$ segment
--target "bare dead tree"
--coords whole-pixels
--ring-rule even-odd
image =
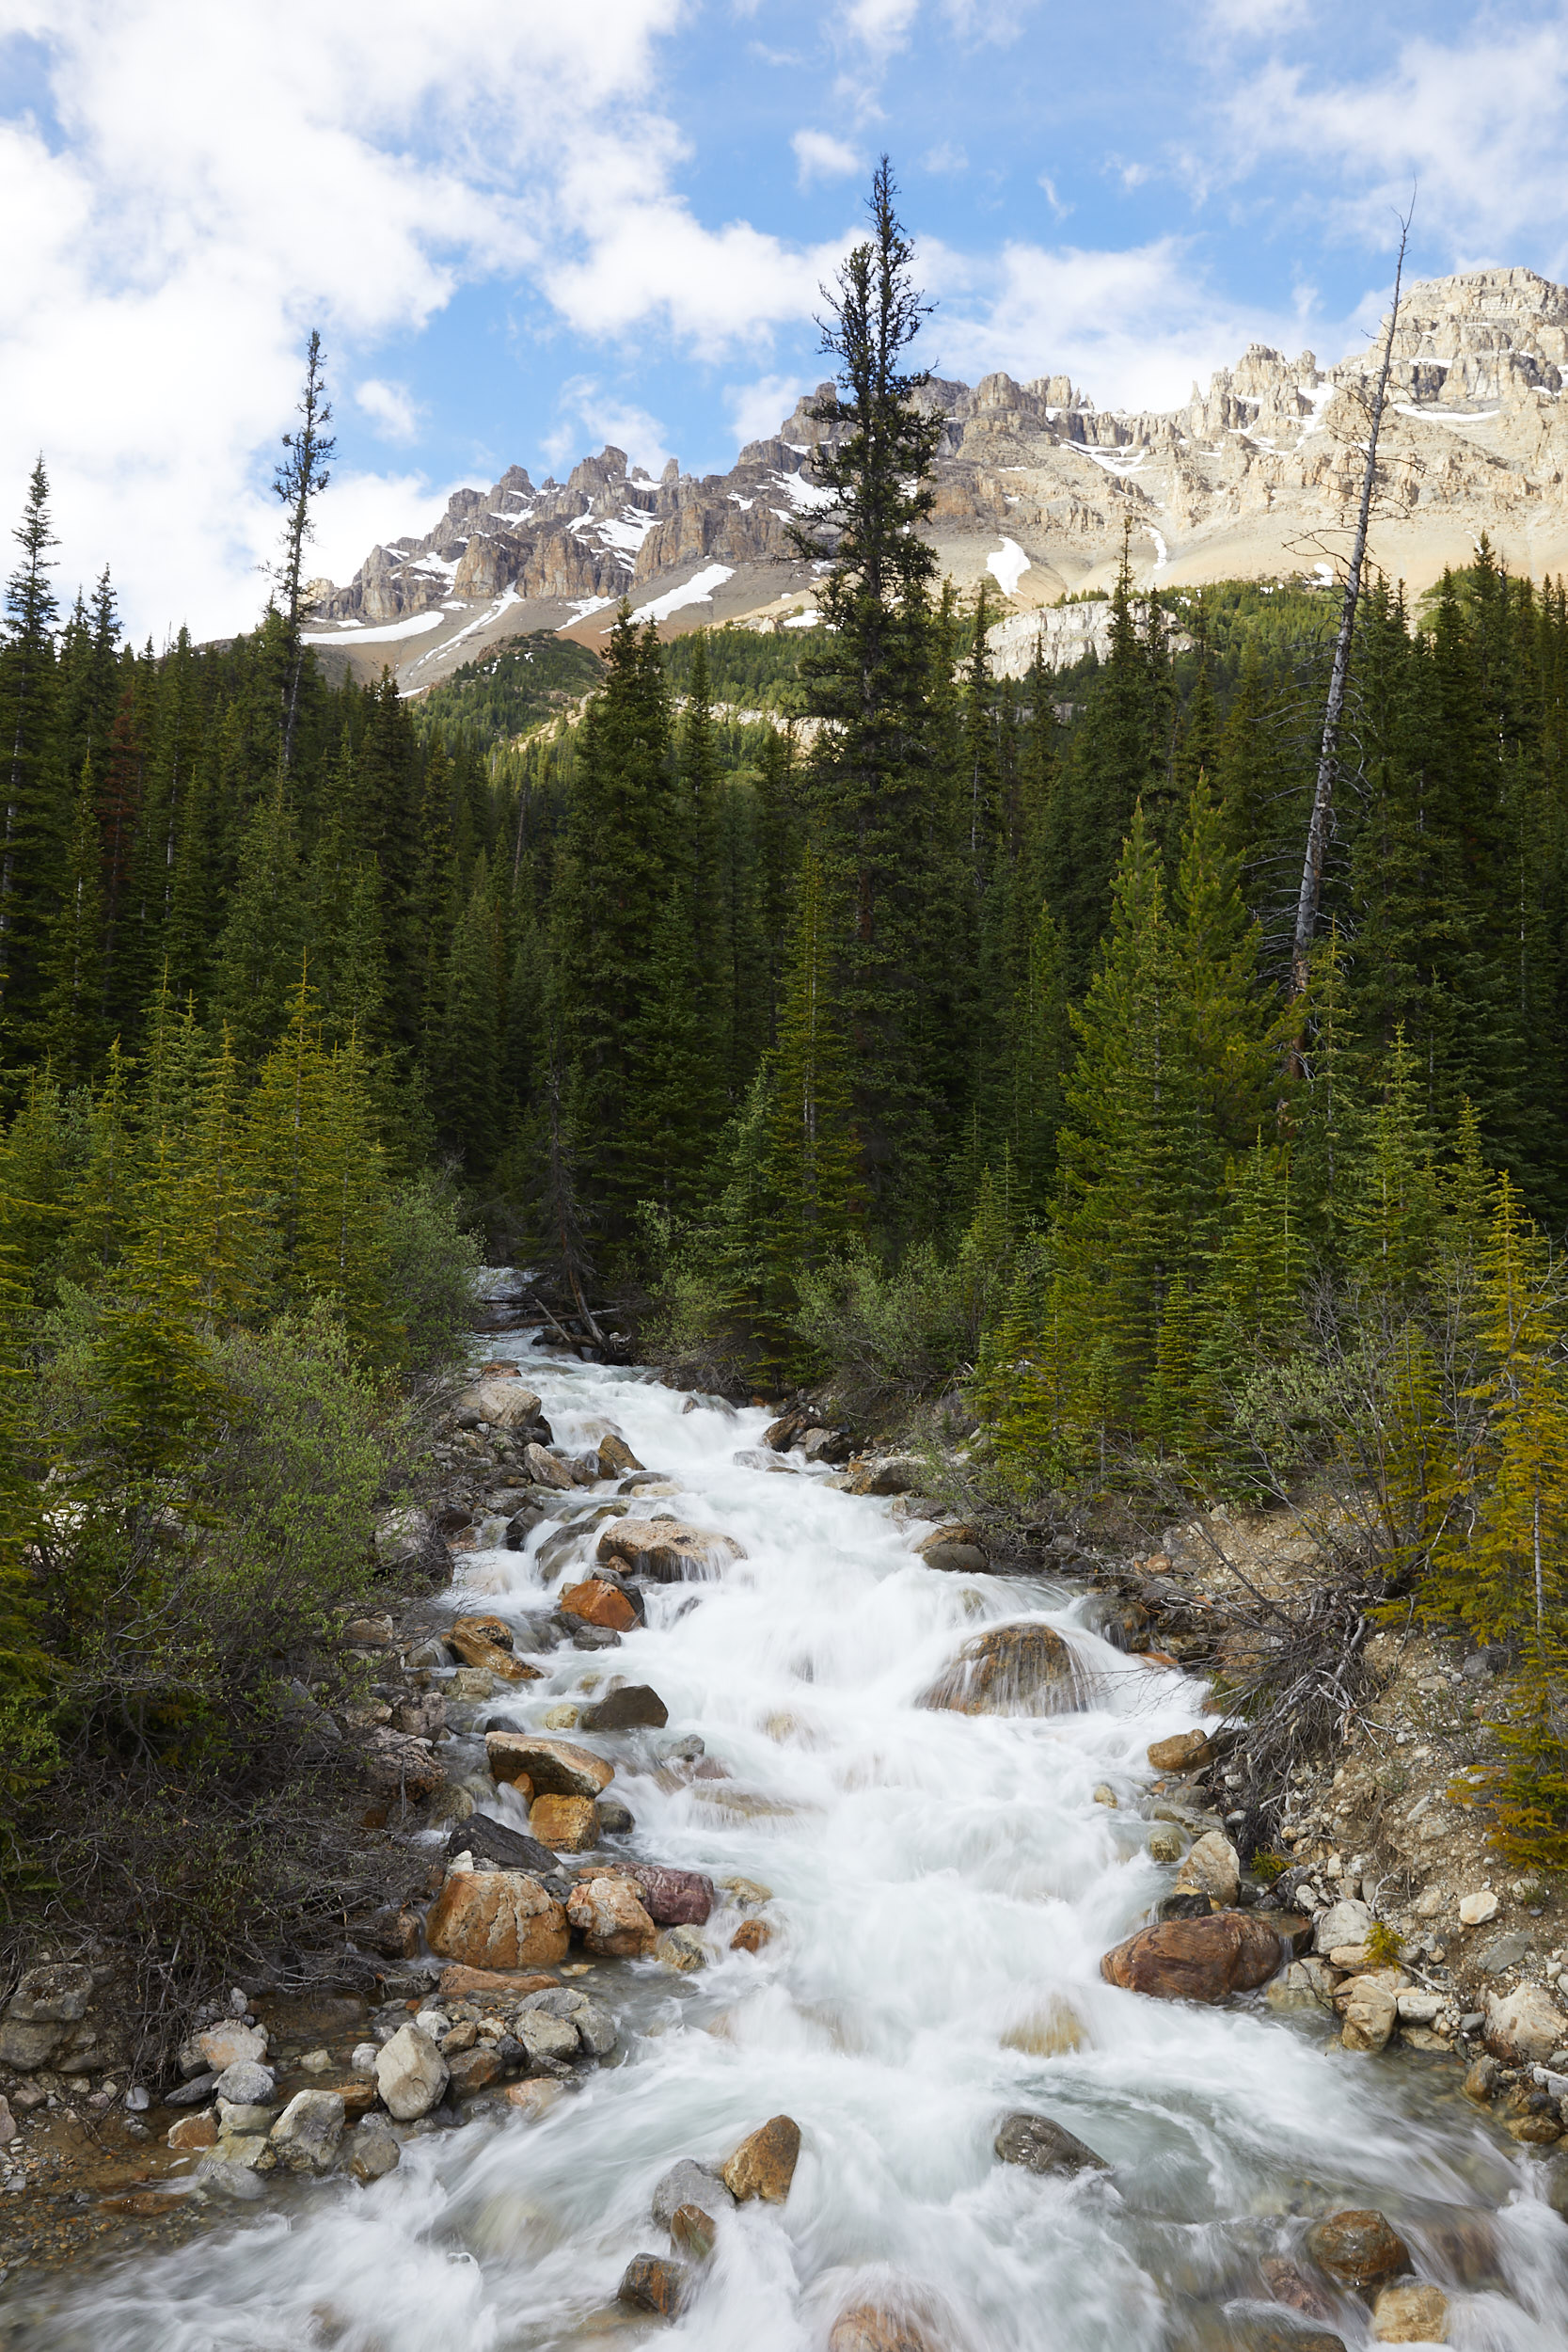
[[[1311,954],[1322,895],[1323,872],[1339,757],[1339,739],[1377,466],[1377,452],[1399,316],[1403,264],[1412,213],[1402,215],[1392,301],[1378,378],[1371,405],[1357,519],[1349,563],[1325,707],[1314,793],[1297,904],[1291,959],[1291,997],[1301,999],[1308,986]]]

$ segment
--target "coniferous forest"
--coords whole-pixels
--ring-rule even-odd
[[[830,563],[815,630],[659,639],[623,610],[598,657],[548,639],[479,663],[420,699],[325,675],[301,642],[298,550],[258,629],[227,644],[127,645],[110,579],[61,604],[42,462],[26,491],[0,651],[0,1058],[5,1380],[0,1805],[19,1882],[37,1867],[31,1822],[68,1788],[97,1840],[48,1865],[73,1896],[148,1881],[198,1781],[231,1826],[210,1907],[258,1899],[255,1826],[284,1772],[256,1723],[263,1681],[279,1727],[301,1650],[354,1594],[309,1495],[349,1518],[397,1476],[388,1388],[440,1370],[479,1248],[531,1266],[686,1377],[777,1392],[832,1374],[863,1414],[959,1403],[975,1486],[1029,1523],[1047,1495],[1295,1501],[1352,1514],[1385,1611],[1455,1618],[1506,1653],[1514,1701],[1481,1794],[1521,1858],[1568,1864],[1568,1295],[1559,1255],[1568,1207],[1568,588],[1507,577],[1488,553],[1413,606],[1376,577],[1362,598],[1309,986],[1292,986],[1291,946],[1338,602],[1300,584],[1135,594],[1123,560],[1104,662],[1000,682],[990,670],[987,598],[955,596],[924,536],[936,429],[912,394],[920,306],[885,172],[829,317],[837,388],[816,469],[840,503],[801,549]],[[302,523],[324,461],[313,444],[293,477]],[[277,1595],[234,1608],[264,1555]],[[327,1437],[351,1471],[329,1481],[312,1465]]]

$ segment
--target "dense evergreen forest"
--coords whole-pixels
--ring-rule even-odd
[[[696,634],[667,649],[624,610],[597,657],[543,639],[475,663],[421,699],[320,676],[300,643],[297,594],[229,645],[125,646],[108,578],[61,619],[41,464],[17,532],[0,677],[8,782],[0,886],[8,1517],[0,1810],[20,1819],[66,1768],[161,1836],[156,1755],[229,1789],[242,1846],[269,1783],[234,1760],[234,1645],[215,1632],[212,1557],[230,1593],[256,1553],[256,1495],[211,1510],[202,1567],[138,1664],[125,1632],[171,1576],[166,1537],[282,1384],[315,1382],[359,1447],[358,1506],[390,1476],[372,1397],[451,1344],[467,1228],[639,1322],[646,1351],[702,1377],[771,1386],[836,1371],[871,1411],[962,1390],[978,1420],[974,1476],[1027,1516],[1046,1492],[1359,1499],[1381,1607],[1436,1611],[1507,1646],[1517,1695],[1485,1793],[1516,1853],[1568,1862],[1563,1612],[1568,1597],[1568,1304],[1555,1249],[1568,1212],[1568,590],[1507,577],[1486,551],[1412,612],[1393,582],[1366,594],[1310,988],[1291,993],[1291,936],[1337,605],[1320,591],[1230,584],[1137,602],[1123,561],[1104,662],[998,682],[986,647],[990,608],[944,587],[925,537],[934,434],[900,369],[921,315],[885,177],[830,322],[839,385],[817,469],[840,503],[801,549],[830,559],[814,630]],[[345,1593],[259,1439],[246,1455],[309,1626],[245,1637],[289,1658]],[[45,1472],[67,1491],[70,1531],[39,1502]]]

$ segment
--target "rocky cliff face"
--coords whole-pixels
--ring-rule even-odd
[[[1380,337],[1331,369],[1256,343],[1178,411],[1136,414],[1101,410],[1064,375],[931,383],[922,396],[942,421],[931,532],[945,568],[962,588],[988,575],[1011,607],[1025,612],[1109,580],[1127,532],[1140,582],[1168,585],[1229,576],[1279,576],[1334,565],[1358,490],[1366,409],[1382,343]],[[489,491],[460,490],[433,533],[376,548],[348,586],[316,583],[318,636],[393,663],[412,690],[517,628],[568,628],[596,643],[621,596],[671,630],[741,616],[780,627],[811,612],[812,566],[793,549],[789,526],[827,505],[811,463],[823,434],[804,399],[774,437],[748,444],[728,474],[693,478],[671,464],[657,483],[612,447],[577,466],[563,485],[513,467]],[[1491,269],[1414,285],[1402,304],[1372,555],[1384,570],[1420,590],[1448,564],[1467,562],[1483,529],[1512,569],[1541,574],[1568,569],[1568,422],[1561,403],[1568,364],[1568,291],[1526,269]],[[1079,628],[1052,631],[1069,660]]]

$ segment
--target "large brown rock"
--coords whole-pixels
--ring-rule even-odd
[[[587,1949],[597,1957],[633,1958],[652,1955],[658,1933],[631,1882],[622,1877],[604,1875],[578,1882],[567,1899],[567,1915],[573,1928],[582,1935]]]
[[[745,2138],[721,2168],[722,2182],[738,2202],[753,2199],[781,2204],[787,2199],[801,2144],[800,2128],[787,2114],[774,2117]]]
[[[922,1707],[981,1714],[1042,1715],[1076,1710],[1082,1703],[1085,1681],[1072,1648],[1055,1629],[1038,1623],[994,1627],[970,1640],[919,1702]]]
[[[491,1732],[486,1735],[486,1756],[492,1778],[499,1783],[527,1777],[537,1794],[597,1797],[613,1779],[613,1767],[589,1750],[568,1741],[527,1733]]]
[[[1307,2248],[1315,2264],[1340,2286],[1360,2290],[1386,2280],[1410,2265],[1407,2246],[1376,2209],[1346,2209],[1317,2223],[1307,2233]]]
[[[610,1522],[601,1533],[597,1547],[598,1559],[620,1565],[625,1572],[666,1582],[717,1579],[730,1563],[747,1557],[742,1547],[731,1537],[719,1532],[696,1529],[673,1520],[641,1520],[630,1517]]]
[[[540,1671],[513,1654],[514,1631],[504,1619],[494,1615],[467,1615],[456,1618],[445,1636],[447,1645],[465,1666],[485,1669],[502,1678],[515,1681],[540,1678]]]
[[[601,1478],[610,1478],[640,1471],[645,1469],[621,1437],[611,1433],[600,1441],[598,1449],[598,1466]]]
[[[523,1450],[522,1464],[528,1477],[535,1484],[562,1491],[572,1488],[577,1483],[568,1468],[561,1459],[536,1441],[531,1441]]]
[[[438,1989],[442,2000],[482,1998],[490,1994],[518,1997],[536,1992],[555,1989],[558,1980],[552,1976],[539,1972],[485,1970],[452,1964],[442,1971]]]
[[[1255,1989],[1275,1974],[1288,1954],[1275,1929],[1244,1913],[1227,1911],[1201,1917],[1175,1918],[1143,1929],[1106,1954],[1101,1963],[1101,1976],[1114,1984],[1155,1997],[1216,2003],[1238,1992]]]
[[[562,1612],[586,1622],[619,1631],[630,1630],[641,1621],[632,1598],[616,1584],[601,1578],[593,1578],[564,1589],[558,1604]]]
[[[576,1796],[543,1795],[535,1798],[529,1812],[530,1834],[554,1851],[579,1852],[590,1851],[600,1843],[602,1831],[598,1806],[594,1799]]]
[[[450,1872],[427,1915],[425,1932],[431,1949],[441,1957],[473,1968],[505,1971],[557,1963],[565,1958],[570,1943],[565,1911],[530,1873],[500,1870]]]

